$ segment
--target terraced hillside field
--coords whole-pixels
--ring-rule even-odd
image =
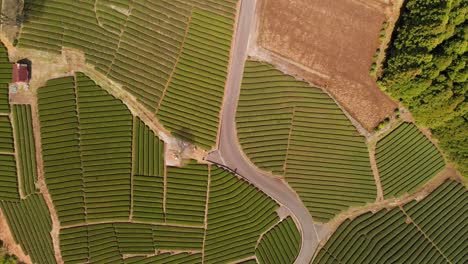
[[[33,263],[55,264],[56,263],[52,241],[50,233],[52,229],[52,223],[49,210],[41,194],[32,194],[24,200],[14,202],[0,201],[0,206],[6,218],[14,239],[22,248],[24,252],[30,256]]]
[[[0,116],[0,152],[3,153],[13,153],[14,151],[14,147],[13,132],[12,127],[9,116]]]
[[[19,198],[18,183],[16,162],[15,158],[14,153],[13,133],[11,124],[8,116],[0,116],[0,201],[18,201]]]
[[[290,216],[278,224],[265,235],[262,238],[256,249],[256,253],[259,263],[294,263],[299,253],[301,246],[301,235],[296,227],[292,218]]]
[[[267,63],[247,61],[245,68],[236,120],[239,140],[245,153],[258,167],[277,175],[282,175],[299,196],[317,221],[326,221],[350,206],[355,206],[374,201],[376,197],[376,188],[369,160],[369,156],[364,137],[360,136],[346,116],[330,97],[322,91],[277,70]]]
[[[17,142],[17,146],[19,169],[18,173],[21,179],[21,189],[24,196],[27,196],[36,192],[37,191],[35,185],[38,176],[37,171],[36,153],[33,129],[31,107],[30,105],[13,105],[13,112],[15,131],[15,141]]]
[[[255,258],[258,253],[256,244],[265,236],[268,242],[272,236],[274,243],[264,242],[261,247],[262,252],[274,252],[281,244],[279,237],[286,236],[290,239],[286,262],[292,263],[297,252],[298,234],[294,222],[289,219],[279,223],[276,202],[243,180],[220,168],[191,161],[183,167],[167,167],[164,161],[164,142],[139,118],[133,115],[120,100],[115,98],[81,72],[72,76],[49,80],[45,86],[38,89],[39,116],[46,183],[51,195],[60,223],[60,248],[64,263],[177,263],[228,263]],[[45,255],[44,247],[38,252]]]
[[[132,205],[133,219],[137,221],[158,223],[164,221],[163,201],[164,193],[164,142],[155,136],[154,132],[138,118],[134,118],[133,143],[133,173],[132,184],[133,188]]]
[[[0,154],[0,201],[19,201],[18,181],[16,165],[15,158],[12,154]]]
[[[81,73],[77,73],[76,77],[66,77],[48,81],[46,86],[39,89],[39,117],[41,125],[41,131],[45,176],[46,181],[60,219],[63,225],[82,223],[86,220],[91,221],[101,221],[107,218],[118,219],[128,219],[130,208],[130,201],[131,169],[133,117],[123,103],[110,95]],[[68,177],[63,177],[65,172]]]
[[[393,131],[378,142],[376,146],[376,160],[385,197],[398,197],[405,193],[414,191],[420,186],[434,176],[445,167],[445,163],[441,154],[428,138],[421,133],[416,126],[409,123],[403,123]]]
[[[28,21],[22,26],[18,47],[37,49],[53,53],[61,53],[62,47],[74,48],[84,52],[87,62],[95,66],[97,71],[122,85],[124,89],[131,93],[149,110],[158,116],[165,127],[176,135],[205,148],[210,149],[215,143],[220,108],[227,71],[237,0],[220,1],[216,0],[119,0],[86,0],[82,1],[66,0],[54,0],[50,1],[33,1]],[[192,128],[185,125],[192,124]]]
[[[376,213],[366,213],[353,220],[347,219],[330,238],[325,245],[318,253],[313,263],[317,264],[326,263],[468,263],[468,246],[466,238],[468,234],[468,192],[465,186],[456,182],[448,180],[424,200],[411,202],[402,207],[389,210],[383,209]]]
[[[10,109],[9,102],[8,90],[9,84],[12,79],[12,66],[9,61],[8,52],[5,46],[0,41],[0,113],[8,113]]]
[[[274,201],[248,184],[222,169],[204,165],[191,164],[182,168],[178,168],[179,174],[192,175],[196,177],[201,168],[207,173],[206,177],[210,179],[209,188],[207,195],[210,199],[204,211],[203,220],[207,225],[195,226],[199,223],[183,222],[184,226],[174,225],[168,213],[166,222],[160,223],[142,223],[131,220],[127,222],[110,222],[61,228],[60,239],[61,250],[65,263],[146,263],[160,263],[156,261],[169,261],[164,263],[186,263],[180,260],[198,263],[227,263],[255,256],[257,242],[265,232],[278,223],[278,217],[275,211],[278,206]],[[266,235],[268,240],[273,236],[274,244],[266,243],[262,244],[262,252],[272,252],[284,242],[278,238],[284,235],[291,239],[291,255],[297,254],[299,238],[297,229],[290,218],[281,223]],[[190,199],[179,201],[181,215],[187,214],[190,203]],[[161,250],[179,252],[168,255],[147,256]],[[123,254],[131,254],[132,258],[123,260]],[[294,263],[289,254],[286,263]],[[190,253],[190,258],[187,254],[178,255],[183,252]],[[186,179],[181,182],[191,182]]]

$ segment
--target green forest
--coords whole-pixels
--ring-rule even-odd
[[[403,7],[392,37],[392,42],[387,52],[382,74],[378,81],[382,89],[393,97],[401,101],[403,105],[411,111],[418,125],[429,128],[446,154],[448,159],[454,163],[464,176],[468,177],[468,108],[467,99],[468,83],[467,50],[468,24],[466,19],[468,14],[468,0],[407,0]]]
[[[0,264],[20,264],[23,262],[18,262],[18,258],[14,255],[9,254],[5,247],[4,248],[4,244],[2,240],[0,240]]]

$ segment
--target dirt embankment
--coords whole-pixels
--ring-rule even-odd
[[[277,65],[287,68],[289,73],[294,73],[308,81],[327,90],[345,109],[367,129],[371,130],[384,118],[391,115],[397,104],[380,90],[376,83],[374,78],[369,75],[370,68],[377,49],[380,45],[379,36],[383,24],[391,13],[391,6],[384,1],[372,0],[365,1],[353,0],[262,0],[260,15],[261,19],[258,23],[258,43],[268,54],[264,54]]]
[[[0,210],[0,239],[1,241],[2,239],[4,248],[11,254],[13,254],[17,256],[20,261],[27,263],[31,263],[31,260],[29,256],[24,253],[21,247],[17,244],[15,242],[6,219],[1,209]]]

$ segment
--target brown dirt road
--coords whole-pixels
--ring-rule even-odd
[[[374,78],[369,75],[370,68],[375,52],[379,45],[379,34],[384,21],[391,12],[391,6],[377,0],[362,1],[358,0],[263,0],[261,15],[262,19],[258,26],[259,34],[258,39],[259,45],[274,54],[292,60],[286,66],[308,81],[325,89],[355,118],[369,131],[386,117],[391,115],[397,104],[382,92],[377,85]]]

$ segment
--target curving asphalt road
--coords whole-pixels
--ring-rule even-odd
[[[296,193],[292,191],[286,183],[263,172],[256,167],[244,156],[238,140],[235,119],[241,85],[244,66],[247,55],[247,51],[250,33],[255,22],[255,16],[256,0],[241,0],[241,7],[239,17],[237,23],[237,32],[235,37],[233,57],[230,65],[229,72],[221,116],[220,132],[218,145],[218,149],[212,152],[208,156],[208,160],[224,165],[234,170],[245,178],[255,186],[284,206],[289,210],[299,225],[302,235],[302,246],[298,257],[294,263],[303,264],[310,263],[319,242],[319,234],[324,234],[324,230],[321,226],[313,224],[313,220],[308,210],[302,203]]]

